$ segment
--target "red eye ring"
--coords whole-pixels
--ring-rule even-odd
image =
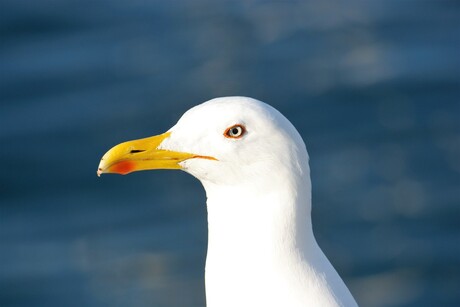
[[[224,136],[228,138],[238,139],[242,137],[245,133],[246,132],[246,128],[242,125],[240,124],[236,124],[238,125],[234,125],[226,129],[224,133]]]

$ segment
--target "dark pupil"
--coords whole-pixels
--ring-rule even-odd
[[[233,135],[237,135],[239,131],[238,128],[234,128],[233,127],[232,132]]]

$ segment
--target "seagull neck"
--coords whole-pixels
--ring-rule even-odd
[[[309,181],[301,186],[293,186],[288,181],[267,189],[250,189],[240,186],[225,187],[205,184],[207,196],[208,222],[209,233],[208,256],[212,249],[217,249],[231,253],[236,253],[241,250],[247,253],[268,255],[273,254],[300,252],[303,254],[308,253],[307,246],[317,246],[313,235],[311,221],[311,190]],[[304,257],[308,255],[300,255]]]

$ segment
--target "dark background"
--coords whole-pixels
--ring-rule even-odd
[[[264,1],[44,0],[38,1],[2,0],[0,4],[0,143],[0,306],[204,306],[204,265],[207,241],[205,194],[199,182],[185,173],[174,171],[141,172],[126,176],[95,176],[100,157],[110,147],[122,141],[160,133],[172,126],[189,107],[215,97],[230,95],[252,96],[273,105],[292,121],[305,140],[310,153],[313,182],[313,221],[317,240],[362,306],[460,306],[460,6],[458,1]]]

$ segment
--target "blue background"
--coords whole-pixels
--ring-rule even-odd
[[[266,1],[40,0],[2,0],[0,7],[0,99],[0,306],[204,306],[203,275],[207,240],[205,194],[199,182],[181,171],[140,172],[127,176],[95,176],[101,154],[119,142],[165,132],[188,108],[214,97],[232,95],[252,96],[273,105],[292,121],[304,139],[310,152],[313,183],[313,222],[317,240],[362,306],[460,306],[460,4],[456,1]]]

